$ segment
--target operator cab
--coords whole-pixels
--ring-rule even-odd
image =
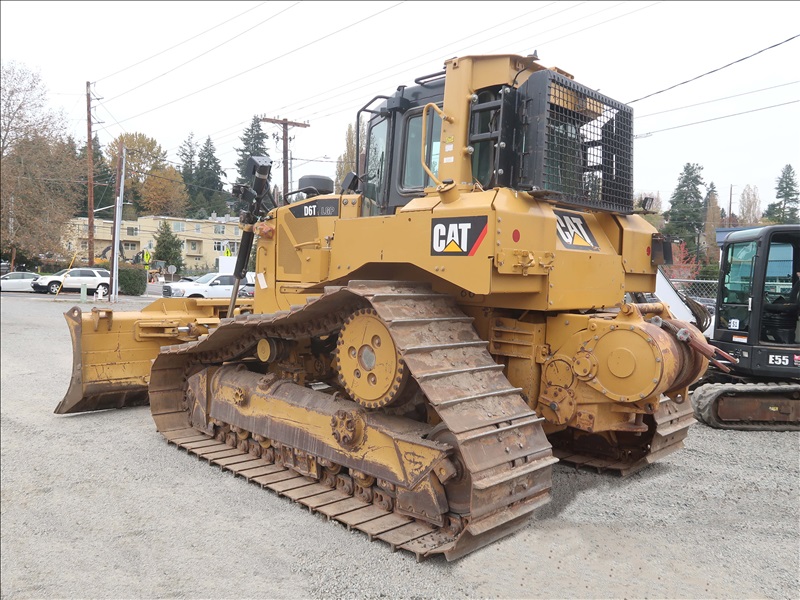
[[[360,110],[357,117],[357,144],[362,112],[371,115],[367,124],[365,152],[359,171],[363,197],[361,216],[391,215],[410,201],[451,178],[458,178],[457,185],[471,185],[476,190],[512,188],[564,206],[626,214],[633,213],[632,172],[632,109],[575,82],[570,75],[558,70],[536,67],[529,61],[522,61],[523,66],[511,84],[502,81],[473,90],[465,88],[468,123],[463,137],[455,141],[452,124],[446,127],[437,111],[443,109],[446,71],[418,78],[412,87],[400,86],[392,96],[377,96]],[[455,149],[453,144],[464,144],[463,153]],[[448,131],[448,139],[441,140],[442,130]]]
[[[414,198],[424,196],[424,188],[435,185],[421,166],[422,116],[424,106],[432,102],[442,106],[444,90],[444,72],[416,79],[413,87],[400,86],[393,96],[377,96],[359,111],[357,119],[360,127],[361,113],[368,113],[372,115],[367,125],[366,153],[359,168],[363,198],[361,217],[391,214]],[[441,130],[441,119],[434,111],[427,115],[426,161],[434,174],[438,173],[439,138]],[[376,109],[369,108],[378,100],[384,100]]]
[[[717,302],[718,306],[713,343],[739,359],[739,368],[744,372],[766,375],[773,369],[797,370],[800,339],[800,227],[774,225],[732,232],[725,239],[721,264],[720,283]]]

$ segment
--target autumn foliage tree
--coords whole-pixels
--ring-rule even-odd
[[[148,202],[144,197],[144,185],[149,173],[166,169],[167,165],[166,159],[167,155],[156,140],[141,133],[124,133],[116,138],[106,149],[108,161],[113,171],[117,174],[120,157],[120,148],[124,147],[125,161],[124,201],[133,203],[137,215],[147,213],[146,206]],[[131,215],[128,212],[124,217],[129,219]]]
[[[29,259],[42,254],[58,254],[64,251],[61,241],[67,232],[69,221],[79,205],[82,191],[85,187],[85,163],[79,159],[76,144],[66,133],[66,121],[62,114],[48,108],[47,91],[38,74],[17,63],[2,63],[2,83],[0,95],[0,137],[2,141],[0,164],[0,243],[3,255],[9,258],[12,269],[19,253]]]
[[[167,167],[153,170],[143,183],[141,206],[148,214],[180,217],[185,215],[189,201],[187,191],[180,174],[174,167],[168,166]]]
[[[680,242],[673,250],[673,264],[661,266],[662,270],[667,277],[672,280],[692,280],[696,278],[702,266],[698,263],[696,255],[691,252],[686,242]]]

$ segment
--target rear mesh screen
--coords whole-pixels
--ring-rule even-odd
[[[632,109],[552,71],[535,72],[518,90],[518,116],[521,127],[520,136],[515,142],[518,159],[516,188],[525,190],[550,192],[546,196],[560,203],[614,212],[629,213],[633,210],[632,152]]]

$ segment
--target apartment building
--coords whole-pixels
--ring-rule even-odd
[[[238,251],[241,234],[238,218],[230,215],[218,216],[214,212],[208,220],[189,219],[161,216],[143,216],[134,221],[122,220],[120,228],[120,240],[125,259],[130,260],[145,248],[152,251],[157,243],[155,239],[161,222],[166,221],[180,240],[182,244],[184,263],[188,271],[211,270],[215,268],[217,257],[225,254],[226,247],[234,256]],[[85,264],[88,260],[88,217],[76,217],[71,220],[69,230],[65,245],[70,254],[76,254],[76,260]],[[96,259],[110,259],[114,225],[113,220],[94,218],[94,247]]]

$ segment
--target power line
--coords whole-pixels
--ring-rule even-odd
[[[766,51],[775,48],[795,39],[800,37],[800,33],[783,41],[763,49],[713,70],[707,72],[690,79],[653,93],[647,95],[627,103],[628,104],[632,104],[641,100],[646,99],[673,89],[680,86],[684,85],[706,76],[720,71],[735,64],[742,62]]]
[[[138,62],[123,68],[111,74],[96,80],[95,83],[112,77],[129,69],[144,63],[199,37],[238,18],[251,11],[254,10],[267,3],[268,2],[263,2],[231,18],[189,38]]]
[[[739,97],[783,87],[800,83],[800,81],[795,81],[791,82],[751,91],[725,97],[684,106],[646,114],[635,117],[634,120],[667,113],[712,103]]]
[[[800,102],[800,100],[796,100],[784,103],[760,108],[724,116],[704,120],[653,131],[645,134],[635,135],[633,139],[648,137],[656,133],[682,128],[705,123],[718,120],[766,110]]]
[[[259,68],[311,46],[351,28],[361,24],[366,21],[395,8],[403,3],[407,0],[402,1],[358,21],[353,22],[344,27],[291,50],[253,67],[220,81],[163,104],[123,120],[122,122],[128,121],[134,119],[182,100],[232,80]]]
[[[107,104],[122,96],[138,89],[198,59],[239,38],[250,31],[261,26],[271,20],[277,17],[300,4],[299,0],[293,4],[242,32],[238,32],[234,37],[230,38],[202,53],[197,55],[185,62],[124,92],[120,93],[106,101]]]

